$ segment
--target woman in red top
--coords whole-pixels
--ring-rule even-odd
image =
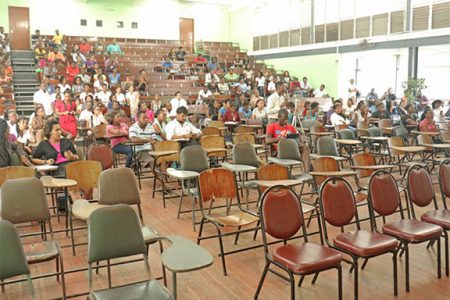
[[[240,118],[238,113],[236,110],[235,105],[232,101],[228,104],[230,105],[229,108],[224,114],[222,118],[222,122],[235,122],[240,123]]]
[[[76,105],[75,101],[72,101],[72,96],[70,92],[64,92],[64,101],[60,100],[55,100],[55,109],[56,113],[59,117],[59,122],[63,135],[70,139],[74,139],[77,134],[77,122],[75,116],[76,109]]]
[[[423,132],[439,132],[439,130],[436,125],[435,121],[433,120],[434,116],[433,111],[430,107],[426,107],[423,113],[423,117],[422,115],[423,120],[419,123],[419,130]]]
[[[83,39],[81,44],[80,45],[80,51],[84,54],[89,54],[91,50],[91,46],[90,45],[87,41],[87,39]]]

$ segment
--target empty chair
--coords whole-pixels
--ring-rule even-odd
[[[125,257],[136,255],[143,255],[145,267],[150,277],[150,270],[146,248],[139,221],[133,209],[126,205],[114,205],[107,207],[99,208],[90,215],[88,221],[88,275],[90,295],[93,299],[99,300],[108,299],[172,299],[169,291],[156,280],[145,281],[141,283],[112,288],[111,277],[110,260]],[[92,264],[97,263],[102,261],[107,261],[108,281],[108,289],[95,291],[93,287]]]
[[[325,156],[339,156],[335,141],[333,137],[329,136],[323,136],[318,139],[317,144],[317,151],[318,155]]]
[[[100,162],[102,165],[102,170],[104,170],[108,169],[112,167],[114,163],[113,153],[111,148],[108,144],[102,143],[95,143],[91,145],[90,145],[87,152],[87,160],[91,160]]]
[[[251,127],[243,126],[239,126],[237,127],[236,127],[234,131],[236,134],[249,133],[254,133],[254,129]]]
[[[205,136],[200,139],[200,144],[207,152],[208,157],[211,157],[222,158],[223,161],[225,161],[227,157],[227,153],[226,148],[225,141],[224,137],[220,136],[211,135],[209,136]],[[216,151],[210,151],[210,149],[219,149]]]
[[[29,167],[23,166],[9,166],[11,167],[6,167],[0,168],[0,188],[6,180],[11,179],[26,178],[30,178],[35,177],[35,170]]]
[[[293,175],[291,172],[291,177],[294,179],[303,179],[306,181],[310,181],[314,178],[308,174],[310,168],[310,164],[309,160],[307,161],[303,161],[299,148],[298,142],[293,139],[281,139],[278,143],[278,158],[281,160],[285,160],[298,161],[298,166],[302,167],[302,174]],[[293,167],[297,165],[288,164],[291,171]],[[283,162],[281,161],[279,163],[283,164]],[[273,162],[277,163],[276,161]]]
[[[301,202],[294,192],[289,188],[282,186],[275,186],[266,190],[262,195],[259,209],[259,213],[261,218],[261,226],[266,264],[255,294],[254,299],[258,298],[261,289],[268,271],[269,271],[290,282],[291,292],[290,291],[291,299],[295,299],[295,286],[294,275],[301,275],[299,286],[306,275],[315,274],[313,281],[314,283],[319,273],[326,270],[337,269],[338,273],[338,298],[342,300],[342,275],[341,264],[342,256],[338,251],[318,244],[308,242],[304,221]],[[285,244],[269,250],[268,239],[269,236],[274,239],[286,241],[297,235],[304,240],[302,242]],[[287,277],[279,273],[280,269],[287,273]],[[276,270],[271,268],[272,265],[276,266]]]
[[[351,140],[355,139],[355,136],[354,131],[353,131],[349,129],[344,129],[339,131],[338,130],[337,134],[340,139],[351,139]]]
[[[366,260],[388,253],[393,253],[394,293],[397,297],[397,253],[398,241],[394,238],[390,236],[372,231],[362,230],[360,226],[359,218],[352,189],[348,182],[341,178],[331,177],[324,181],[321,187],[319,199],[323,232],[327,245],[348,255],[352,258],[351,262],[354,273],[354,298],[358,300],[358,274],[359,270],[358,259],[362,258]],[[343,232],[333,237],[333,242],[331,242],[328,225],[342,228],[350,224],[354,219],[357,230]],[[365,262],[362,267],[364,268]]]
[[[221,135],[221,130],[219,128],[215,127],[205,127],[207,128],[202,128],[202,136],[215,135]]]
[[[17,276],[26,275],[27,277],[28,286],[32,295],[32,300],[36,299],[35,292],[32,284],[30,272],[21,241],[19,236],[13,224],[5,220],[0,220],[0,279],[2,283],[6,279]]]
[[[443,233],[445,249],[446,275],[449,276],[449,254],[448,231],[450,231],[450,211],[445,208],[440,210],[436,198],[432,180],[430,175],[424,167],[418,166],[414,166],[409,169],[407,180],[408,197],[410,204],[412,216],[415,220],[416,216],[415,205],[422,208],[432,205],[434,209],[427,211],[421,215],[420,220],[426,222],[435,224],[443,228]]]
[[[380,137],[382,136],[382,132],[381,129],[375,126],[368,128],[367,131],[367,135],[370,137]]]
[[[400,214],[400,220],[387,222],[383,224],[381,229],[383,233],[390,235],[398,239],[401,243],[400,247],[405,253],[405,283],[406,291],[410,291],[409,274],[409,245],[432,241],[438,241],[438,276],[440,279],[440,237],[442,233],[442,228],[436,225],[419,221],[415,219],[406,219],[404,215],[397,184],[392,175],[383,170],[379,170],[372,175],[369,182],[369,209],[372,226],[378,232],[377,224],[375,220],[375,213],[384,217],[390,216],[397,212]]]

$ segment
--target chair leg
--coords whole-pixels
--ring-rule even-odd
[[[405,244],[404,250],[405,256],[405,288],[408,293],[410,290],[409,270],[409,249],[408,244]]]
[[[56,277],[58,283],[59,281],[59,256],[55,258],[56,264]]]
[[[319,275],[319,273],[315,273],[315,274],[311,283],[314,285]]]
[[[161,182],[162,188],[163,204],[163,208],[166,208],[166,198],[165,191],[166,193],[165,187],[164,176],[165,175],[161,174]]]
[[[260,280],[258,284],[258,286],[254,296],[254,299],[257,300],[263,284],[268,271],[270,266],[270,261],[266,261],[266,264],[262,274]]]
[[[305,276],[306,275],[301,275],[301,276],[297,285],[298,287],[302,287],[301,286],[304,280]]]
[[[240,233],[241,232],[237,232],[235,238],[234,244],[236,245],[238,241]],[[242,230],[241,229],[241,226],[238,226],[238,231]]]
[[[342,267],[340,266],[336,269],[338,269],[338,299],[341,300],[342,300],[343,293],[342,292]]]
[[[258,229],[260,225],[260,220],[258,220],[257,223],[257,228],[255,230],[254,237],[253,235],[253,240],[257,240],[256,239],[258,232],[259,229]]]
[[[447,278],[449,275],[449,250],[450,252],[449,245],[449,241],[448,232],[446,231],[444,231],[444,239],[445,255],[446,273]]]
[[[201,242],[200,237],[201,237],[204,223],[204,218],[202,218],[200,225],[199,231],[198,233],[197,244],[200,245],[200,240]]]
[[[153,200],[155,196],[156,184],[158,175],[155,173],[154,173],[153,188],[152,195]]]
[[[164,286],[167,286],[167,283],[166,270],[163,264],[162,263],[162,268],[163,278]],[[162,240],[159,240],[160,254],[162,255],[164,251]],[[148,254],[148,251],[147,252]]]
[[[365,259],[361,267],[361,270],[364,270],[366,265],[367,265],[369,258],[365,258]]]
[[[69,212],[69,219],[70,231],[72,247],[73,256],[76,256],[75,244],[74,239],[74,234],[73,225],[72,212]],[[68,204],[69,206],[69,203]]]
[[[219,242],[221,258],[223,270],[224,276],[227,276],[226,264],[225,259],[223,243],[222,237],[220,229],[217,228]]]
[[[181,193],[180,198],[178,211],[177,215],[177,219],[179,219],[180,218],[180,214],[182,206],[183,199],[184,197],[183,198],[184,194],[182,190]]]
[[[195,233],[196,229],[196,225],[195,214],[195,209],[196,197],[191,197],[192,199],[192,222],[193,230]]]
[[[289,271],[288,272],[290,279],[291,295],[291,300],[295,300],[295,283],[293,274]]]
[[[441,241],[440,236],[437,240],[437,275],[440,280],[441,277]]]
[[[358,267],[358,263],[357,259],[354,259],[354,299],[357,300],[358,300],[359,287],[358,284],[358,275],[359,277],[358,271],[359,273]]]
[[[107,268],[108,284],[108,288],[111,289],[112,285],[111,276],[111,272],[110,261],[108,258],[107,263]]]
[[[398,282],[397,265],[397,252],[396,250],[393,254],[392,260],[393,264],[393,271],[394,289],[394,296],[396,296],[397,298],[398,292]]]
[[[63,295],[63,299],[66,299],[66,291],[65,278],[63,257],[61,251],[59,257],[59,258],[61,274],[61,279]]]

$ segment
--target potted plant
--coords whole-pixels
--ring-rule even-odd
[[[422,93],[420,92],[428,87],[425,84],[425,79],[423,78],[409,78],[408,80],[403,82],[402,85],[403,90],[404,88],[404,94],[408,101],[408,102],[413,103],[416,101],[417,97],[421,95]]]

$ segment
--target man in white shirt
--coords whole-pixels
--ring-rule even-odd
[[[307,77],[303,77],[302,82],[300,82],[300,91],[303,97],[306,97],[308,93],[312,88],[308,81]]]
[[[324,97],[328,94],[327,93],[325,89],[325,85],[323,84],[321,84],[319,89],[318,90],[316,89],[313,94],[314,94],[314,97],[321,98],[319,97]]]
[[[350,122],[342,116],[342,106],[340,103],[336,103],[333,108],[334,110],[335,111],[331,114],[330,119],[331,125],[335,126],[347,124],[347,126]]]
[[[165,131],[167,140],[180,139],[186,139],[197,138],[201,136],[202,132],[192,124],[186,120],[188,113],[187,107],[181,106],[176,111],[176,118],[168,123],[165,128]]]
[[[357,97],[357,94],[358,90],[354,79],[350,79],[349,81],[348,94],[348,98]]]
[[[90,101],[89,101],[85,103],[85,107],[87,107],[82,111],[81,112],[78,119],[80,120],[78,121],[84,121],[86,126],[90,128],[93,128],[93,113],[92,111],[93,107],[93,103]]]
[[[45,83],[42,83],[39,90],[34,93],[33,98],[33,102],[37,107],[38,103],[44,107],[45,115],[49,116],[53,114],[53,106],[54,100],[51,99],[50,95],[47,91],[47,87]]]
[[[273,77],[269,83],[268,84],[268,92],[269,94],[273,94],[276,90],[276,77]]]
[[[90,92],[90,88],[89,85],[85,85],[84,88],[83,92],[82,93],[81,92],[79,97],[82,102],[85,102],[86,97],[89,95],[91,95],[93,97],[95,96]]]
[[[152,150],[152,144],[156,141],[158,137],[153,127],[149,122],[145,111],[138,111],[137,116],[137,122],[131,125],[129,129],[129,137],[132,142],[146,142],[145,144],[136,146],[135,145],[136,157],[142,166],[144,167],[148,166],[153,159],[148,152]]]
[[[9,110],[7,114],[8,116],[7,124],[8,124],[10,132],[10,134],[15,136],[16,138],[18,137],[17,126],[18,116],[15,110]]]
[[[186,100],[182,98],[181,91],[180,93],[179,91],[175,93],[175,98],[171,99],[170,102],[172,108],[169,114],[169,117],[174,118],[176,115],[177,109],[180,107],[186,107],[187,109],[187,104]]]
[[[269,123],[276,121],[278,117],[278,113],[285,103],[284,92],[285,85],[281,82],[277,82],[275,92],[270,95],[267,100],[267,114],[269,121]]]
[[[198,98],[196,102],[196,106],[197,105],[203,104],[203,101],[207,101],[212,100],[212,95],[211,91],[208,90],[208,86],[206,85],[205,85],[202,90],[199,91]]]
[[[111,92],[107,90],[107,85],[105,84],[102,85],[102,90],[95,95],[106,107],[109,101],[110,95],[111,97]]]

